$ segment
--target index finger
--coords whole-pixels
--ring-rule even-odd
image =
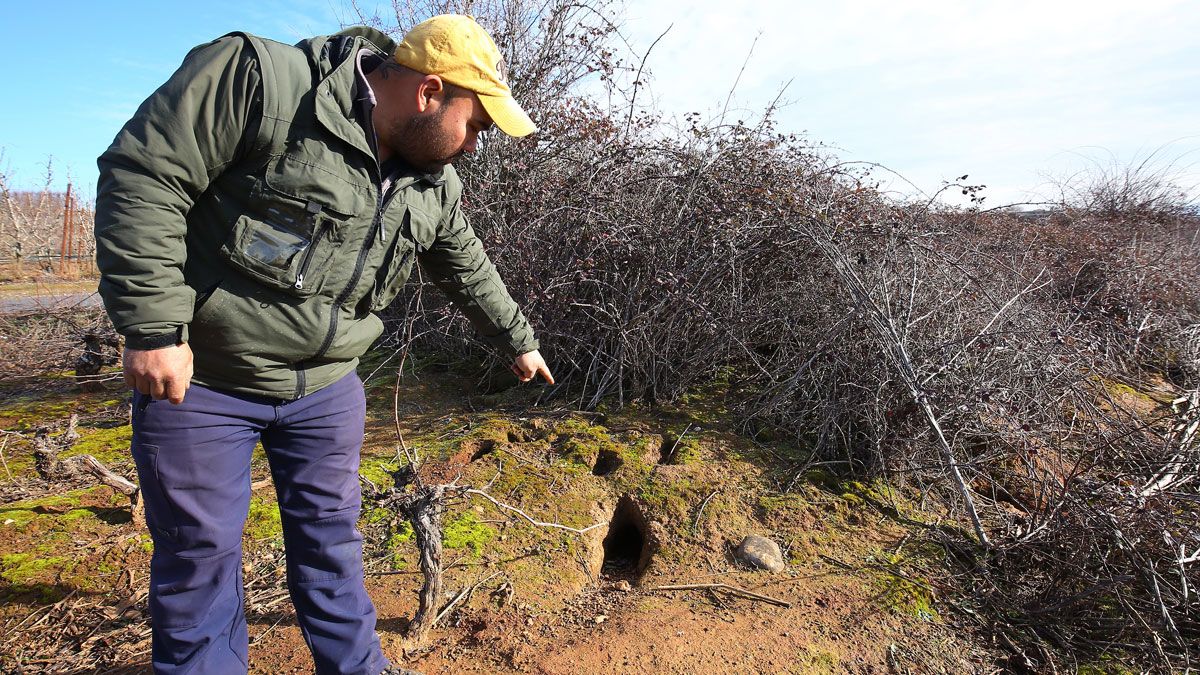
[[[543,364],[538,367],[537,374],[541,374],[543,378],[547,383],[552,385],[555,384],[554,379],[547,366]]]

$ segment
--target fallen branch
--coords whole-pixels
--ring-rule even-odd
[[[699,528],[699,524],[705,509],[709,502],[720,490],[713,490],[702,502],[692,523],[692,528],[693,532],[697,532]]]
[[[675,462],[675,457],[679,444],[691,429],[691,425],[690,424],[685,427],[683,432],[677,437],[670,450],[663,455],[661,462],[665,464],[671,464]]]
[[[87,473],[96,477],[100,482],[113,488],[131,497],[137,493],[139,488],[136,484],[110,470],[92,455],[85,454],[71,457],[61,461],[62,470],[73,474]]]
[[[674,591],[697,590],[721,590],[736,596],[759,601],[786,608],[790,608],[792,604],[786,601],[752,592],[738,587],[722,583],[712,583],[708,584],[666,585],[651,588],[652,591]]]
[[[556,523],[539,521],[533,518],[520,509],[498,501],[485,492],[474,489],[466,489],[463,493],[477,495],[482,497],[489,501],[498,508],[516,513],[530,523],[536,526],[560,529],[572,532],[578,534],[583,534],[593,529],[603,526],[605,523],[597,523],[582,529],[574,528]]]
[[[59,460],[58,453],[71,447],[79,437],[76,428],[78,421],[78,415],[71,415],[67,431],[59,439],[51,439],[48,430],[41,430],[35,438],[37,446],[34,452],[36,470],[44,479],[53,481],[76,480],[88,475],[97,479],[100,483],[111,487],[129,498],[132,516],[136,520],[144,513],[144,505],[140,497],[140,490],[137,484],[112,471],[90,454],[79,455]]]
[[[438,614],[432,623],[436,625],[451,611],[454,606],[465,598],[471,597],[476,589],[483,584],[499,575],[498,571],[470,586],[466,587],[455,596]]]
[[[8,443],[8,436],[6,435],[3,440],[3,444],[0,444],[0,460],[7,475],[9,481],[13,481],[13,477],[4,456],[4,451]]]

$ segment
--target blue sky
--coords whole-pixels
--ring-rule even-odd
[[[207,0],[199,2],[151,1],[146,0],[111,2],[0,0],[0,63],[7,64],[0,79],[4,100],[0,108],[0,146],[13,184],[28,188],[42,185],[47,157],[53,157],[55,184],[64,187],[69,176],[85,194],[93,194],[97,175],[95,160],[142,101],[171,74],[191,47],[238,29],[293,43],[301,37],[338,30],[342,19],[352,16],[342,5],[322,0],[255,1]]]
[[[645,0],[628,5],[624,28],[636,50],[643,50],[669,25],[675,24],[650,56],[653,101],[670,114],[698,110],[715,115],[736,81],[733,116],[747,117],[771,100],[788,80],[780,127],[833,146],[846,159],[879,162],[905,176],[916,188],[897,180],[888,185],[898,193],[936,191],[942,179],[970,173],[970,182],[986,182],[989,205],[1050,196],[1045,177],[1068,174],[1094,161],[1131,160],[1161,149],[1160,157],[1176,161],[1179,182],[1190,188],[1200,181],[1200,3],[1182,0],[1096,1],[1057,0],[989,2],[962,0],[815,2],[695,0],[685,3]],[[342,0],[166,2],[6,2],[1,5],[4,106],[0,106],[0,145],[5,169],[19,187],[39,186],[47,157],[53,157],[57,186],[69,177],[88,195],[95,189],[95,159],[143,98],[168,76],[192,46],[236,29],[287,41],[334,30],[354,16]],[[367,8],[391,3],[359,2]]]

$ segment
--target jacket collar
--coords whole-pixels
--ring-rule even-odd
[[[358,25],[331,35],[313,38],[306,47],[323,77],[317,87],[315,108],[318,121],[329,131],[342,138],[369,156],[375,156],[367,136],[367,131],[359,122],[354,108],[357,70],[355,57],[361,48],[370,49],[384,58],[392,58],[397,45],[381,31]],[[436,172],[425,174],[408,169],[401,172],[411,177],[406,183],[420,182],[433,187],[440,186],[446,182],[445,168]]]
[[[351,27],[333,35],[314,38],[301,46],[307,50],[321,77],[316,92],[315,110],[317,119],[328,130],[368,155],[373,156],[365,131],[355,118],[353,95],[356,75],[355,59],[350,57],[362,48],[370,49],[389,59],[396,49],[396,44],[380,31],[367,27]]]

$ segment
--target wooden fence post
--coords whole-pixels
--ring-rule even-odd
[[[69,258],[71,246],[72,226],[71,209],[72,189],[72,185],[68,183],[64,204],[64,208],[62,234],[60,245],[60,260],[59,273],[64,274],[66,270],[67,262]]]

